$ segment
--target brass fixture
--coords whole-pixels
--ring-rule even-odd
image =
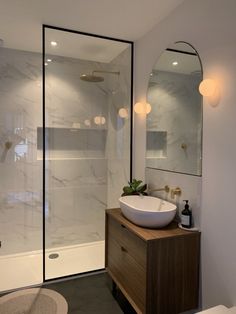
[[[171,196],[172,200],[175,196],[180,196],[182,192],[181,188],[177,187],[173,189],[171,189]]]
[[[181,147],[184,151],[185,150],[187,149],[187,144],[183,143],[182,142]]]
[[[166,191],[164,192],[169,193],[170,189],[171,188],[167,185],[166,185],[162,188],[153,189],[149,190],[149,192],[153,192]]]
[[[8,141],[6,142],[5,143],[5,149],[8,150],[11,148],[13,143],[9,141]]]

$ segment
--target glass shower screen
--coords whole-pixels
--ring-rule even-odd
[[[45,280],[92,271],[104,268],[105,208],[117,207],[122,188],[131,178],[131,150],[132,110],[131,106],[132,94],[132,42],[123,41],[75,32],[48,26],[44,26],[44,45],[43,96],[44,116],[43,127],[37,129],[38,143],[38,153],[44,164],[44,268]]]

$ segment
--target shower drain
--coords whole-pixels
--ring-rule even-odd
[[[48,258],[51,259],[55,259],[59,257],[59,254],[57,253],[53,253],[49,255]]]

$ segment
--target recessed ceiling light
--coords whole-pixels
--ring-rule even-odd
[[[151,71],[150,76],[153,76],[153,73]]]
[[[43,64],[46,66],[49,64],[46,62]]]
[[[45,61],[49,62],[52,62],[52,59],[49,58]]]
[[[57,42],[55,41],[51,41],[51,46],[55,46],[53,47],[57,46]]]
[[[179,62],[176,61],[172,62],[173,67],[174,66],[177,66],[179,64],[177,63]]]

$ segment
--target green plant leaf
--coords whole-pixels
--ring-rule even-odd
[[[130,194],[134,191],[133,190],[131,187],[127,186],[126,185],[123,189],[124,193],[129,194]]]
[[[132,182],[128,182],[129,186],[124,186],[123,188],[123,192],[122,196],[131,195],[138,195],[143,194],[141,195],[146,195],[148,194],[144,191],[147,189],[147,184],[141,185],[142,181],[143,180],[139,180],[133,179]]]
[[[133,179],[132,183],[131,184],[132,187],[135,191],[138,187],[142,182],[143,181],[139,180]]]
[[[147,184],[143,184],[145,185],[142,185],[137,188],[137,192],[141,192],[140,193],[144,192],[147,188]]]

